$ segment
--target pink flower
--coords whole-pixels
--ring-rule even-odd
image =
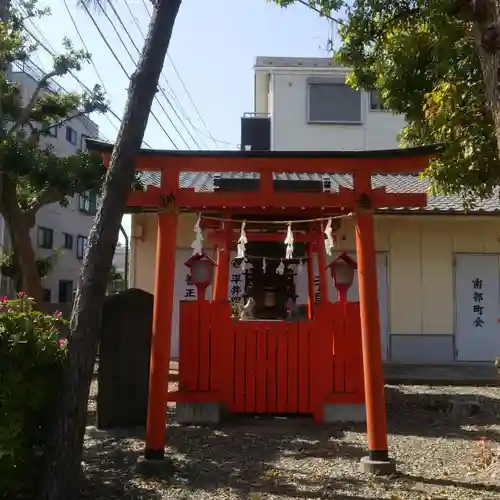
[[[61,339],[63,338],[59,339],[59,345],[62,347],[66,345],[67,341],[66,339]]]
[[[54,315],[57,318],[61,318],[62,316],[62,312],[60,311],[56,311]]]
[[[18,292],[17,296],[22,299],[23,298],[25,297],[25,292],[21,291],[19,292]]]
[[[3,296],[1,297],[0,298],[0,302],[3,303],[8,302],[8,298],[7,296]]]

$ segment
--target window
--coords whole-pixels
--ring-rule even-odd
[[[64,239],[63,244],[63,248],[65,249],[72,250],[73,248],[73,235],[67,233],[63,233],[63,237]]]
[[[77,144],[77,132],[73,129],[71,127],[67,126],[66,129],[66,140],[72,144],[75,145]]]
[[[58,127],[56,126],[50,126],[52,127],[47,130],[47,135],[54,138],[57,138],[58,134]]]
[[[58,301],[60,303],[65,303],[72,302],[73,296],[73,281],[69,280],[59,280]]]
[[[52,302],[51,301],[51,289],[45,288],[43,288],[43,302],[48,303]]]
[[[361,92],[358,91],[343,83],[309,82],[308,87],[308,123],[326,123],[349,124],[362,124],[361,101]]]
[[[370,93],[370,110],[373,111],[384,111],[387,109],[385,105],[383,103],[378,92],[372,91]]]
[[[80,235],[78,235],[77,240],[77,248],[76,250],[78,259],[83,259],[83,258],[87,244],[87,237]]]
[[[97,194],[93,192],[87,192],[79,195],[79,210],[84,213],[92,215],[95,215],[97,208]]]
[[[91,138],[90,137],[90,136],[83,134],[82,133],[80,140],[80,149],[83,150],[87,150],[87,147],[86,140]]]
[[[37,239],[38,247],[42,248],[51,249],[53,248],[53,230],[49,228],[43,227],[38,227],[37,235]]]

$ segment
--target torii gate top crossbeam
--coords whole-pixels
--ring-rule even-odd
[[[413,148],[369,151],[183,151],[141,150],[137,157],[136,170],[161,172],[161,183],[159,187],[151,186],[144,192],[132,192],[128,202],[128,207],[161,207],[166,196],[175,198],[175,203],[179,208],[192,211],[207,210],[227,210],[244,208],[248,210],[279,210],[315,209],[353,209],[363,203],[368,204],[367,208],[413,208],[425,206],[427,201],[425,193],[400,193],[386,192],[384,188],[371,188],[371,175],[383,173],[400,174],[420,173],[427,167],[429,160],[436,156],[441,149],[440,144]],[[179,175],[183,172],[217,173],[232,172],[250,172],[258,174],[259,190],[247,192],[198,192],[191,188],[179,187]],[[353,189],[340,187],[338,191],[317,193],[276,191],[274,183],[273,173],[301,173],[332,174],[338,173],[353,174]],[[109,163],[114,145],[88,139],[87,144],[89,150],[102,154],[105,164]]]

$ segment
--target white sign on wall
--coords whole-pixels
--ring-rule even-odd
[[[245,273],[242,269],[240,260],[236,261],[234,260],[236,256],[236,252],[232,252],[231,257],[230,266],[230,270],[228,288],[228,296],[230,301],[233,302],[238,303],[243,305],[244,296],[246,279]]]

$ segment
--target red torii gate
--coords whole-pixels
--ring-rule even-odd
[[[422,172],[441,148],[437,144],[417,148],[371,151],[335,152],[179,151],[141,150],[137,157],[136,171],[161,171],[160,187],[149,186],[145,192],[131,192],[127,206],[157,211],[158,229],[152,342],[145,458],[153,460],[164,459],[165,431],[165,411],[167,400],[173,304],[178,211],[195,212],[209,211],[228,215],[238,213],[290,214],[303,213],[325,216],[343,211],[354,212],[355,222],[365,395],[368,444],[368,465],[381,464],[382,469],[391,470],[388,452],[383,370],[381,350],[374,227],[374,210],[380,208],[418,208],[426,206],[427,196],[423,193],[388,193],[384,187],[372,188],[372,173],[397,174]],[[197,192],[193,189],[180,187],[179,176],[181,172],[221,173],[226,172],[250,172],[259,174],[259,189],[254,192]],[[352,189],[340,187],[338,192],[310,193],[275,191],[273,173],[291,173],[352,174]],[[114,145],[88,140],[88,149],[101,153],[108,165]]]

